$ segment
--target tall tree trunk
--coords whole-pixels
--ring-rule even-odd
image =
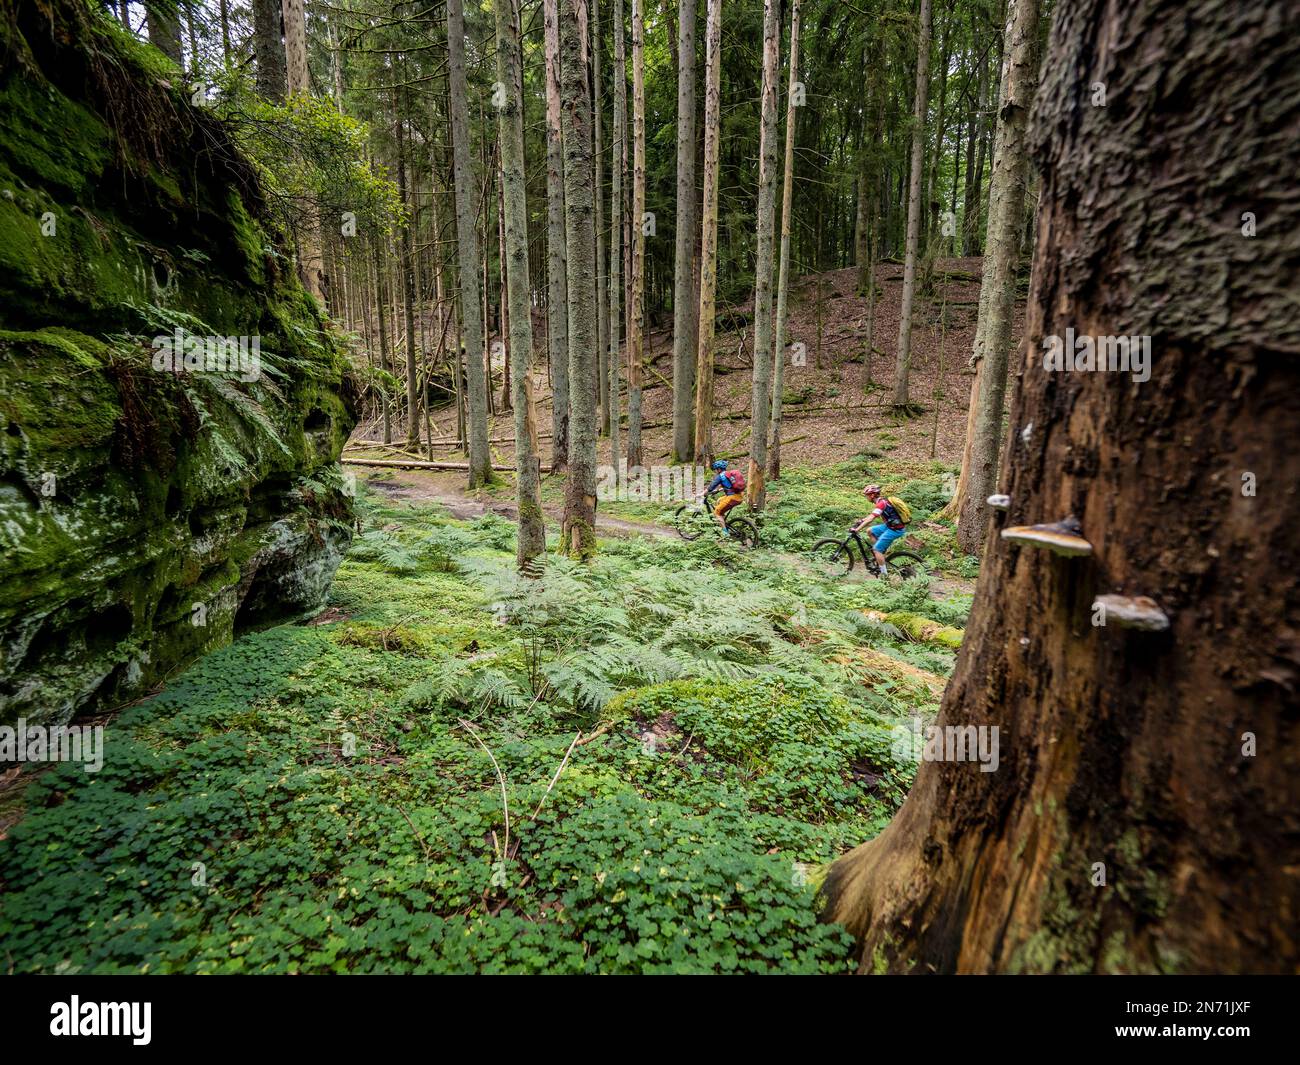
[[[285,52],[281,37],[281,6],[279,0],[251,0],[254,25],[254,52],[256,60],[256,86],[259,96],[274,102],[283,102],[287,94],[287,77]]]
[[[750,459],[748,469],[747,499],[751,509],[760,510],[765,502],[765,480],[770,411],[773,354],[772,291],[777,135],[777,90],[780,35],[779,0],[765,0],[759,175],[757,207],[757,241],[754,315],[755,337],[751,418]]]
[[[611,207],[609,261],[609,306],[608,310],[609,344],[607,358],[610,452],[616,483],[619,477],[621,404],[620,393],[620,372],[622,319],[622,254],[623,210],[622,165],[626,136],[626,67],[624,15],[623,0],[614,0],[613,36],[614,40],[614,87],[613,138],[611,149]]]
[[[782,190],[782,207],[776,321],[774,344],[775,363],[772,394],[771,445],[768,461],[770,479],[778,479],[780,475],[781,453],[782,396],[784,384],[784,365],[786,360],[791,226],[796,116],[795,96],[798,73],[800,14],[800,0],[792,0],[785,144]]]
[[[148,41],[179,67],[183,65],[180,19],[176,0],[149,0],[145,5]]]
[[[516,464],[516,492],[518,513],[517,562],[522,570],[545,551],[545,528],[539,488],[540,473],[532,380],[532,338],[523,121],[522,59],[519,0],[495,0],[494,7],[497,38],[497,77],[506,90],[505,104],[498,111],[505,249],[504,265],[507,281],[508,317],[513,363],[510,369],[510,386],[513,394]]]
[[[681,0],[679,7],[677,51],[678,91],[677,95],[676,218],[673,309],[673,434],[670,461],[675,464],[689,461],[692,452],[693,426],[692,410],[695,379],[694,322],[695,310],[692,264],[696,235],[695,161],[695,130],[696,0]]]
[[[980,81],[979,118],[972,132],[976,140],[973,168],[969,175],[967,200],[965,205],[963,251],[966,256],[979,254],[981,247],[981,224],[983,216],[983,183],[987,138],[986,134],[991,120],[992,99],[996,90],[986,70]]]
[[[598,422],[600,433],[609,433],[609,407],[607,361],[609,328],[608,311],[608,294],[605,274],[607,267],[603,190],[604,185],[603,162],[604,141],[603,134],[601,73],[602,47],[598,0],[590,0],[592,29],[591,60],[593,103],[594,152],[593,154],[596,243],[597,309],[597,372],[599,396]]]
[[[871,146],[862,178],[867,185],[870,202],[867,215],[866,260],[864,272],[860,279],[861,291],[867,298],[863,352],[864,366],[864,391],[870,391],[873,386],[871,366],[875,351],[874,340],[877,308],[880,290],[874,279],[877,257],[884,244],[880,188],[883,175],[883,157],[885,137],[886,88],[888,77],[886,54],[881,30],[877,25],[874,29],[868,55],[869,84],[868,103],[871,124],[868,139]]]
[[[288,91],[290,95],[297,93],[310,93],[310,86],[306,41],[305,7],[304,0],[282,0],[282,7]]]
[[[311,92],[307,52],[304,0],[282,0],[282,7],[287,77],[287,91],[290,96],[300,94],[307,95]],[[320,230],[318,205],[309,200],[301,204],[301,225],[299,235],[299,270],[302,283],[317,300],[324,303],[325,297],[324,264]]]
[[[1009,349],[1014,315],[1015,281],[1027,172],[1026,128],[1037,81],[1036,47],[1038,28],[1038,0],[1009,0],[1007,10],[1005,64],[1001,79],[1001,96],[991,173],[989,219],[985,247],[979,309],[972,361],[982,365],[982,385],[977,396],[964,503],[959,517],[958,540],[964,552],[977,554],[983,542],[987,518],[986,499],[994,489],[1001,440]]]
[[[721,0],[708,0],[706,32],[706,72],[703,167],[704,171],[701,246],[701,256],[695,412],[694,461],[704,466],[712,461],[713,352],[717,274],[717,251],[720,119]]]
[[[937,727],[999,726],[998,771],[967,761],[924,760],[904,806],[881,835],[835,863],[823,885],[824,917],[842,922],[857,939],[867,971],[1294,972],[1300,961],[1296,772],[1300,604],[1286,575],[1300,568],[1294,427],[1300,417],[1300,333],[1290,293],[1300,242],[1300,203],[1289,192],[1300,162],[1300,114],[1300,37],[1264,2],[1149,5],[1067,0],[1058,4],[1031,130],[1043,187],[1033,277],[1012,416],[1016,442],[1001,461],[1012,526],[1077,516],[1092,555],[1069,558],[1000,538],[989,541],[954,677],[944,696]],[[1149,338],[1146,372],[1055,372],[1045,367],[1045,347],[1068,332]],[[1168,619],[1163,632],[1128,628],[1096,595],[1150,596]],[[1243,237],[1242,212],[1272,204],[1272,224]],[[1100,80],[1125,111],[1092,106],[1090,84]],[[1203,510],[1208,491],[1218,501],[1209,551]],[[1207,114],[1269,115],[1225,128]],[[1196,93],[1166,91],[1179,75],[1195,80]],[[1221,224],[1189,226],[1190,214]]]
[[[380,365],[386,375],[391,374],[392,370],[389,355],[389,345],[386,315],[385,267],[380,239],[376,238],[373,242],[373,259],[376,281],[376,304],[380,350]],[[385,382],[385,391],[381,393],[383,424],[383,442],[389,445],[392,441],[391,403],[386,391],[387,387]]]
[[[911,350],[913,305],[916,291],[916,272],[922,211],[921,194],[924,157],[930,47],[931,0],[921,0],[918,27],[916,80],[909,180],[908,209],[903,280],[893,399],[895,408],[909,407],[909,381]]]
[[[477,185],[473,171],[473,152],[467,110],[463,0],[446,0],[448,47],[448,101],[451,114],[454,188],[457,227],[461,313],[463,322],[462,341],[465,349],[468,437],[468,484],[471,489],[494,481],[488,439],[487,386],[484,359],[485,340],[480,301],[478,266],[480,259],[475,214]]]
[[[568,553],[586,559],[595,553],[596,477],[596,337],[594,205],[592,183],[592,111],[587,59],[589,38],[587,0],[562,0],[561,39],[561,115],[564,152],[564,181],[568,299],[570,446],[562,540]]]
[[[404,311],[407,412],[406,447],[413,451],[418,447],[419,429],[419,406],[417,388],[417,358],[414,311],[415,299],[410,224],[400,227],[400,264]],[[406,146],[404,121],[395,101],[395,115],[397,130],[398,175],[399,199],[410,208],[408,200]]]
[[[560,36],[557,4],[560,0],[543,0],[544,32],[544,73],[546,85],[547,173],[547,325],[548,353],[552,393],[552,468],[558,471],[567,467],[570,431],[568,302],[566,248],[564,148],[562,140],[560,80],[561,74]]]
[[[628,348],[628,418],[627,461],[629,468],[642,465],[641,425],[642,417],[642,397],[641,382],[645,343],[645,187],[646,183],[645,158],[645,84],[643,0],[632,0],[633,122],[632,256],[631,325]]]

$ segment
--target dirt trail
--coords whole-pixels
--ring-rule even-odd
[[[459,520],[471,520],[489,513],[517,521],[517,508],[512,504],[469,494],[463,485],[464,474],[458,471],[436,471],[395,469],[383,471],[393,476],[375,480],[372,469],[357,467],[354,471],[374,489],[382,492],[389,497],[412,502],[434,502],[445,506],[453,517]],[[641,535],[659,537],[673,537],[677,535],[670,529],[650,523],[633,521],[597,514],[597,530],[607,535]],[[562,521],[561,507],[552,505],[544,508],[547,519],[557,525]]]

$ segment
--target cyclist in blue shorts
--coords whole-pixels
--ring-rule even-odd
[[[893,543],[905,535],[911,513],[903,514],[891,499],[883,495],[881,486],[872,484],[863,489],[863,494],[874,506],[873,511],[854,525],[852,531],[857,532],[878,519],[878,523],[871,526],[867,533],[873,545],[873,550],[881,575],[887,574],[885,554]]]

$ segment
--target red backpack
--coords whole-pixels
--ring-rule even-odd
[[[746,480],[744,474],[738,471],[728,471],[725,475],[730,486],[731,493],[739,493],[744,491],[746,487]]]

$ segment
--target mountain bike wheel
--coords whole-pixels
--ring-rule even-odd
[[[727,531],[729,536],[747,548],[752,548],[758,545],[758,533],[752,522],[744,518],[736,518],[727,521]]]
[[[923,558],[911,552],[893,552],[886,556],[887,570],[887,577],[902,580],[907,580],[917,576],[925,575],[927,568]]]
[[[837,577],[846,575],[853,569],[854,559],[848,540],[828,538],[818,541],[811,550],[810,554],[816,567],[827,577]]]
[[[698,539],[707,528],[707,519],[702,509],[696,504],[687,502],[679,506],[674,513],[673,520],[674,527],[681,538],[689,542]]]

